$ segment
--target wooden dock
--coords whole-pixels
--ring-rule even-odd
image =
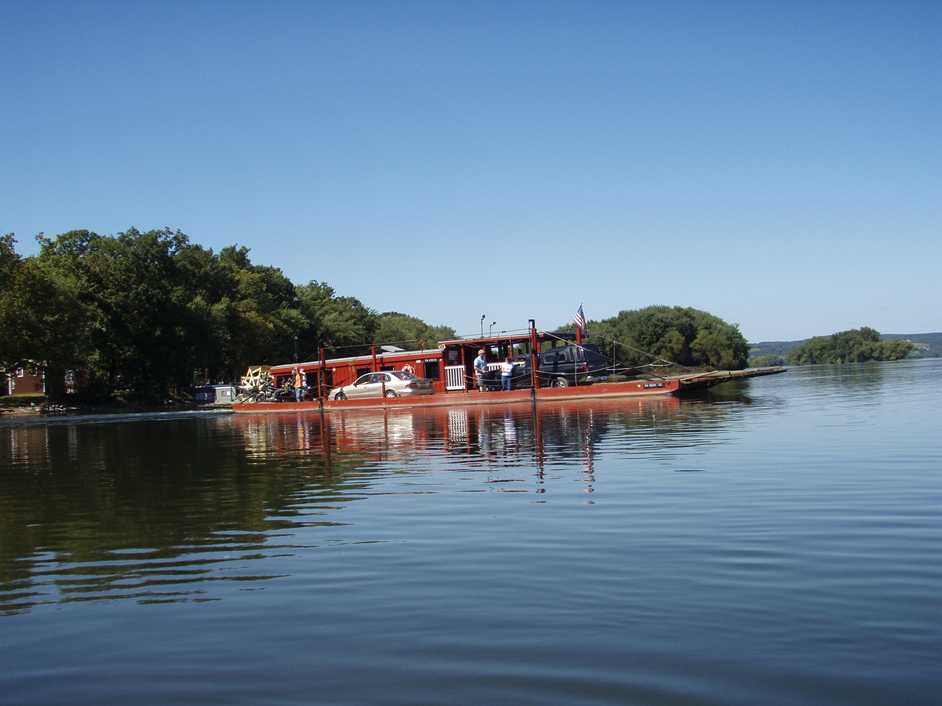
[[[779,365],[774,367],[753,368],[741,370],[728,370],[714,371],[675,376],[679,382],[681,391],[704,389],[729,381],[776,374],[784,373],[788,369]]]

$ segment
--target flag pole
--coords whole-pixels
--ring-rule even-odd
[[[581,302],[577,311],[576,330],[576,344],[577,348],[573,352],[573,359],[574,375],[573,384],[578,386],[578,366],[577,362],[578,356],[578,351],[581,350],[582,343],[583,325],[585,320],[584,315],[583,306]]]

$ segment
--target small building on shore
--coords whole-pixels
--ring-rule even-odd
[[[45,394],[45,379],[42,370],[32,370],[27,367],[19,367],[3,376],[0,391],[4,396]]]

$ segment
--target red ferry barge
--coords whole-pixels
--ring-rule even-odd
[[[384,408],[457,406],[486,404],[535,403],[539,401],[672,395],[684,390],[708,387],[732,379],[784,372],[784,368],[768,368],[737,371],[719,371],[670,377],[556,387],[541,386],[538,356],[546,343],[551,348],[572,342],[581,345],[581,334],[561,334],[538,331],[531,319],[528,332],[440,341],[438,348],[408,351],[372,348],[370,355],[327,359],[322,348],[320,360],[272,366],[269,372],[278,387],[289,381],[296,367],[303,373],[307,387],[317,390],[317,399],[299,402],[237,402],[232,406],[235,413],[330,411]],[[379,397],[364,399],[330,399],[327,394],[331,389],[351,384],[364,373],[401,371],[431,380],[434,394],[402,397]],[[474,388],[473,360],[481,348],[486,351],[490,368],[497,367],[509,355],[519,359],[522,354],[529,355],[530,387],[505,391],[479,391]]]

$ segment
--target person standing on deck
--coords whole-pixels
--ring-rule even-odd
[[[304,384],[304,375],[296,366],[293,370],[294,375],[293,382],[296,402],[300,402],[303,400]]]
[[[485,378],[487,371],[487,363],[485,349],[481,348],[478,352],[478,355],[473,362],[478,390],[484,392],[484,387]]]
[[[512,387],[513,364],[511,356],[508,354],[505,360],[501,365],[501,389],[504,391],[510,391]]]

